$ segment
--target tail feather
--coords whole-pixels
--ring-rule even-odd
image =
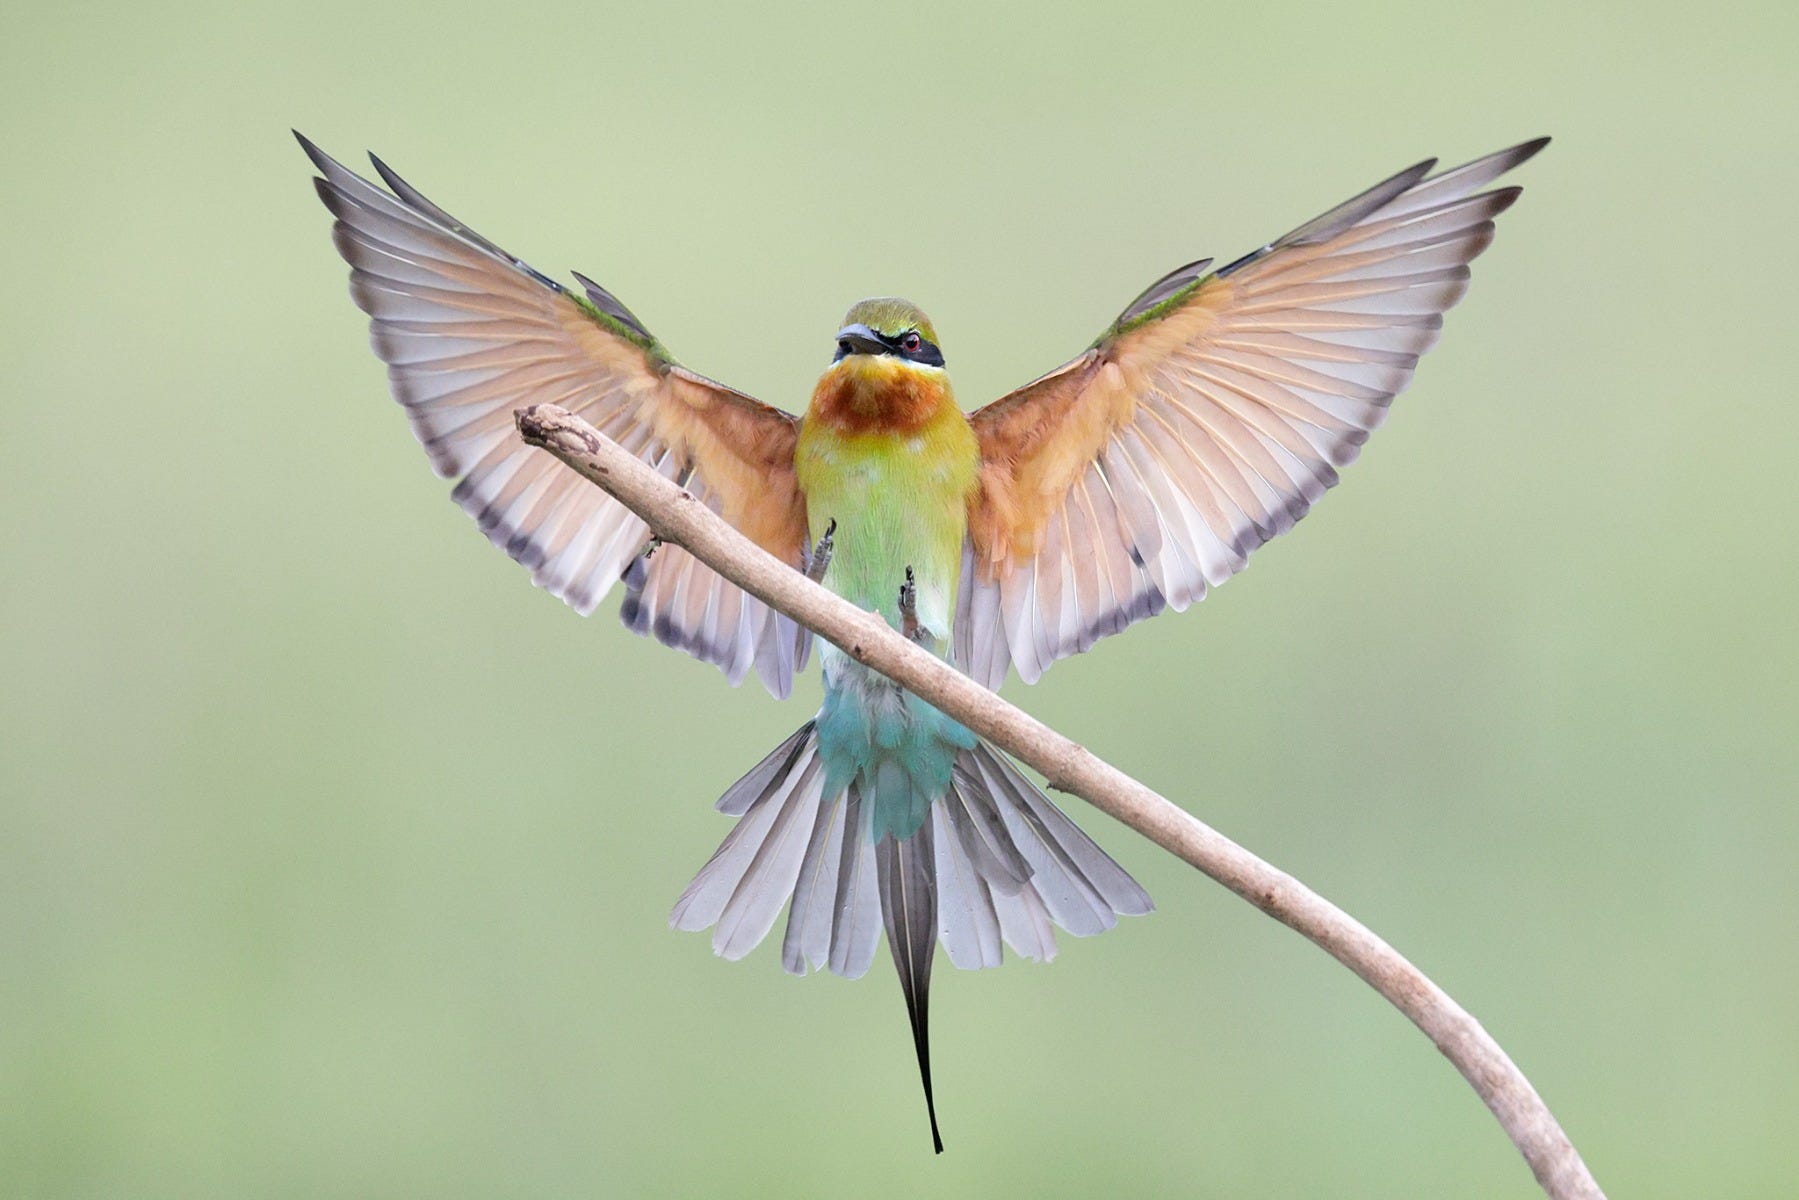
[[[1020,956],[1032,961],[1049,962],[1057,956],[1057,946],[1051,916],[1042,898],[1033,886],[1028,886],[1015,895],[1007,896],[995,891],[992,897],[1004,941]]]
[[[881,925],[875,846],[869,834],[872,814],[859,785],[853,782],[847,787],[843,837],[836,881],[833,926],[828,963],[831,972],[850,978],[860,978],[871,966],[879,941]]]
[[[795,806],[816,805],[823,781],[815,770],[808,790],[794,786],[816,765],[816,742],[809,722],[729,789],[719,803],[721,809],[741,815],[739,821],[686,888],[674,908],[669,921],[675,929],[701,931],[717,923],[759,861],[766,864],[765,844],[772,830],[784,833],[791,826]],[[784,878],[756,872],[775,899],[775,912],[792,891],[798,863]],[[714,938],[715,950],[722,946],[719,936]]]
[[[993,889],[1009,895],[1017,893],[1031,878],[1032,868],[1019,852],[1001,816],[993,794],[981,777],[972,771],[972,763],[959,762],[953,771],[951,787],[940,807],[946,811],[961,845],[981,875]]]
[[[787,899],[792,898],[781,956],[785,969],[798,975],[820,967],[854,978],[870,969],[884,928],[905,996],[935,1147],[942,1149],[934,1107],[928,1039],[928,990],[936,943],[941,940],[954,966],[973,969],[1000,965],[1005,945],[1024,958],[1047,961],[1056,957],[1055,925],[1079,937],[1101,932],[1123,915],[1145,914],[1154,908],[1147,894],[1004,756],[982,741],[957,754],[949,785],[910,836],[898,839],[885,827],[876,839],[874,812],[860,776],[830,796],[815,725],[810,721],[729,789],[717,807],[739,820],[676,903],[670,924],[687,931],[714,928],[713,949],[727,958],[740,958],[767,936]]]
[[[742,958],[766,937],[796,887],[804,853],[809,843],[823,789],[823,766],[815,755],[805,754],[802,765],[786,777],[786,796],[776,795],[767,805],[776,812],[766,835],[719,917],[713,936],[714,951],[730,961]]]
[[[938,933],[938,920],[932,822],[925,822],[908,839],[883,835],[876,848],[882,912],[890,950],[897,969],[905,999],[936,1153],[942,1153],[943,1146],[935,1113],[929,1050],[928,999],[931,970]]]
[[[1102,932],[1116,924],[1116,916],[1089,881],[1033,819],[1022,792],[990,756],[976,759],[977,769],[996,800],[1012,838],[1032,869],[1031,883],[1057,924],[1073,935],[1083,937]]]
[[[1002,963],[1001,929],[989,886],[964,844],[959,839],[949,814],[959,808],[959,800],[953,799],[932,807],[932,831],[938,899],[939,931],[943,947],[956,967],[968,970],[995,967]]]
[[[799,976],[828,964],[834,921],[837,874],[841,859],[847,807],[847,794],[840,791],[836,797],[824,800],[819,807],[810,839],[795,887],[782,949],[783,966],[788,972]]]
[[[815,721],[808,721],[728,789],[715,805],[717,811],[734,816],[741,816],[760,799],[764,799],[791,771],[797,757],[812,746]]]
[[[995,798],[1015,845],[1032,868],[1032,882],[1057,924],[1076,936],[1090,936],[1114,927],[1118,914],[1141,915],[1153,910],[1153,904],[1141,887],[1031,783],[1009,760],[982,742],[966,753]]]
[[[1020,790],[1038,835],[1046,846],[1053,846],[1069,870],[1079,872],[1115,914],[1127,916],[1146,915],[1154,911],[1154,902],[1142,887],[1036,787],[1019,776],[1019,782],[1025,785]],[[1016,776],[1016,769],[1002,759],[1002,765]]]

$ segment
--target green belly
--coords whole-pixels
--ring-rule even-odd
[[[818,534],[835,522],[833,557],[822,582],[833,591],[903,628],[899,594],[911,568],[921,643],[941,655],[948,650],[966,523],[966,508],[975,473],[972,441],[870,435],[858,439],[803,438],[799,465],[811,528]],[[821,651],[827,692],[817,725],[820,752],[827,769],[827,796],[854,783],[864,799],[865,829],[871,839],[911,837],[927,818],[930,805],[947,793],[956,753],[975,744],[972,733],[940,712],[828,646]]]

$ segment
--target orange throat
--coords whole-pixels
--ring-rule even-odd
[[[902,434],[918,432],[931,423],[946,404],[953,407],[946,375],[940,368],[922,367],[890,356],[851,355],[834,364],[820,379],[813,394],[808,417],[849,436],[878,432]]]

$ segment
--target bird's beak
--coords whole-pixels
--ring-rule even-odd
[[[865,354],[878,355],[890,352],[890,348],[874,331],[864,324],[856,323],[845,326],[838,332],[837,338],[839,357],[849,354]]]

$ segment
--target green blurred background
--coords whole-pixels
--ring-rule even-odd
[[[1037,966],[938,975],[934,1035],[948,1154],[931,1157],[898,991],[884,965],[860,983],[786,978],[770,948],[734,965],[663,924],[672,899],[729,826],[708,803],[817,702],[814,676],[786,706],[616,626],[612,602],[587,623],[529,584],[446,500],[387,395],[290,124],[347,160],[371,146],[447,207],[546,271],[577,267],[611,285],[687,363],[788,408],[802,407],[842,310],[865,293],[908,294],[935,316],[965,401],[979,403],[1063,360],[1163,269],[1200,254],[1235,256],[1428,152],[1457,162],[1538,133],[1555,134],[1439,347],[1343,488],[1201,608],[1140,627],[1010,696],[1340,902],[1413,957],[1486,1023],[1532,1077],[1614,1197],[1790,1197],[1799,1167],[1799,853],[1794,520],[1795,18],[1792,5],[1168,5],[1152,10],[823,5],[814,8],[315,4],[285,6],[13,5],[0,20],[0,143],[6,154],[0,468],[0,1195],[11,1197],[474,1197],[881,1194],[1530,1197],[1531,1177],[1468,1088],[1404,1020],[1327,957],[1098,813],[1076,814],[1151,887],[1161,911]]]

